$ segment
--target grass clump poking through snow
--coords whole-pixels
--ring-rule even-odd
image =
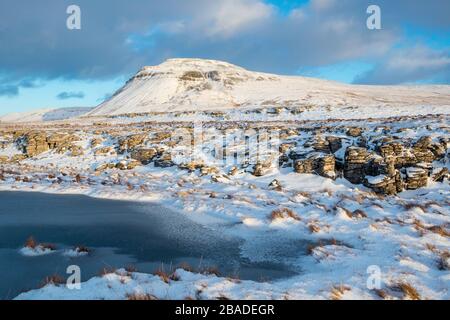
[[[394,286],[394,289],[402,292],[403,294],[403,299],[410,300],[421,300],[420,294],[418,292],[416,288],[415,288],[410,284],[405,282],[401,282]]]
[[[66,280],[62,277],[56,274],[53,275],[45,277],[41,284],[41,287],[44,287],[48,285],[60,285],[65,284]]]
[[[333,288],[331,290],[330,298],[333,300],[341,300],[343,296],[346,292],[351,290],[351,288],[349,286],[343,285],[342,284],[338,286],[333,286]]]
[[[218,268],[216,267],[205,267],[207,268],[203,268],[200,273],[204,274],[205,275],[214,275],[218,277],[220,276],[220,272]]]
[[[38,243],[31,235],[26,241],[23,248],[20,249],[21,254],[25,255],[26,256],[36,256],[43,255],[54,252],[56,250],[56,246],[52,244],[46,243]]]
[[[154,272],[155,277],[156,276],[160,276],[159,277],[163,282],[168,283],[171,279],[171,275],[168,274],[168,273],[161,269],[159,269]]]
[[[37,247],[37,243],[33,237],[31,235],[26,241],[24,245],[24,247],[32,249],[35,249]]]
[[[281,208],[274,210],[270,213],[269,218],[273,221],[279,219],[286,219],[291,218],[295,220],[300,221],[301,220],[299,216],[292,210],[288,208]]]
[[[101,269],[100,273],[99,273],[101,277],[105,276],[109,274],[112,274],[116,272],[116,268],[110,267],[105,267]]]

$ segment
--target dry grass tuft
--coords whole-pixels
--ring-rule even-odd
[[[427,212],[427,208],[426,205],[424,205],[417,203],[406,203],[402,205],[404,206],[403,207],[406,211],[411,210],[417,208],[423,211],[423,212]]]
[[[417,290],[410,284],[405,282],[401,282],[394,287],[394,289],[401,291],[403,294],[403,299],[410,300],[421,300],[421,298]]]
[[[361,209],[357,209],[352,212],[352,218],[360,219],[364,218],[367,218],[367,214],[362,210]]]
[[[193,272],[194,270],[195,269],[188,264],[189,263],[183,262],[179,264],[178,268],[182,269],[188,272]]]
[[[92,250],[85,246],[81,245],[77,246],[76,245],[75,250],[76,250],[81,253],[89,253],[87,254],[91,253]]]
[[[299,216],[292,210],[288,208],[278,208],[280,209],[273,210],[270,215],[269,218],[273,221],[277,219],[284,219],[291,218],[295,220],[300,221],[301,220]]]
[[[156,271],[155,270],[154,275],[159,276],[162,281],[166,283],[169,283],[170,279],[171,281],[171,276],[167,273],[164,271],[160,269]]]
[[[138,271],[136,267],[137,266],[131,265],[129,265],[125,267],[125,269],[128,274],[137,272]]]
[[[431,226],[426,229],[434,233],[438,234],[443,237],[450,237],[450,232],[446,230],[447,229],[443,226]]]
[[[159,299],[155,296],[147,293],[131,293],[126,294],[126,299],[132,301],[137,301],[141,300],[146,301],[153,300],[157,300]]]
[[[327,245],[345,246],[348,247],[347,245],[340,241],[333,238],[331,239],[322,239],[314,243],[309,244],[307,247],[307,254],[310,255],[314,253],[314,249],[319,247],[323,247]]]
[[[377,293],[375,294],[381,298],[381,299],[386,300],[389,296],[387,292],[381,289],[374,289],[374,292]]]
[[[41,288],[46,286],[49,285],[60,285],[65,284],[66,280],[62,277],[56,274],[53,275],[45,277],[41,284]]]
[[[341,209],[342,209],[347,216],[352,219],[358,219],[367,218],[367,215],[363,210],[359,209],[353,211],[353,212],[348,209],[344,207],[338,206],[334,207],[335,211],[340,208]]]
[[[31,235],[26,241],[24,245],[26,247],[31,249],[35,249],[38,247],[42,248],[43,249],[56,250],[56,246],[54,244],[46,243],[37,243],[37,242]]]
[[[105,267],[101,269],[100,273],[99,273],[102,277],[106,275],[115,273],[116,272],[116,268],[110,267]]]
[[[308,225],[308,227],[311,233],[317,233],[321,230],[319,226],[316,224],[312,222]]]
[[[218,268],[216,267],[207,267],[203,269],[199,272],[205,275],[211,275],[220,276],[220,272]]]
[[[331,292],[330,296],[332,300],[341,300],[343,295],[346,294],[344,293],[351,290],[351,288],[349,286],[343,285],[342,284],[338,286],[333,286],[332,290],[331,288]]]
[[[31,235],[26,241],[24,245],[24,247],[31,248],[31,249],[35,249],[37,246],[38,245],[34,238]]]

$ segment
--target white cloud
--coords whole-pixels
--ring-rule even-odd
[[[269,18],[273,12],[273,7],[264,3],[254,0],[230,0],[226,1],[217,1],[215,6],[209,9],[209,15],[200,18],[201,23],[209,36],[229,37],[250,28],[255,28]]]
[[[336,1],[334,0],[311,0],[311,4],[312,8],[318,11],[326,10],[332,8],[336,3]]]
[[[401,70],[405,72],[413,72],[424,68],[436,70],[442,68],[450,66],[450,57],[449,55],[439,51],[434,51],[429,48],[422,46],[418,46],[412,49],[403,50],[393,55],[386,65],[386,67],[395,70]]]
[[[376,83],[385,84],[408,83],[413,83],[419,81],[425,82],[430,81],[446,83],[450,80],[450,52],[447,50],[435,50],[422,45],[416,45],[418,46],[395,49],[381,59],[374,69],[360,76],[356,82],[361,83]]]

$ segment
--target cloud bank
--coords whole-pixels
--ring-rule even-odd
[[[157,64],[170,57],[196,57],[225,60],[255,70],[288,74],[293,74],[302,67],[317,67],[355,60],[366,60],[374,64],[375,68],[357,77],[356,83],[398,83],[420,81],[431,81],[448,82],[448,73],[450,55],[448,47],[432,48],[425,44],[410,43],[405,34],[405,27],[410,25],[430,33],[450,34],[448,15],[450,11],[450,2],[445,0],[431,0],[424,2],[378,0],[377,4],[382,8],[382,30],[372,31],[366,28],[366,8],[373,1],[359,0],[312,0],[306,3],[300,3],[286,14],[278,4],[283,1],[241,0],[193,0],[189,1],[173,0],[160,1],[138,0],[129,1],[115,0],[76,0],[82,11],[82,30],[72,31],[66,29],[66,8],[74,1],[58,0],[3,0],[0,4],[0,79],[3,83],[0,87],[0,95],[17,96],[24,79],[108,79],[116,76],[133,73],[144,65]]]

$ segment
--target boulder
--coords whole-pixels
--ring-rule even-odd
[[[145,165],[149,164],[157,154],[157,150],[154,148],[145,148],[141,149],[136,149],[131,152],[131,158],[136,160]]]
[[[375,192],[380,194],[389,195],[395,195],[398,191],[401,181],[401,177],[399,171],[398,174],[393,175],[395,176],[379,175],[374,177],[372,176],[365,177],[364,185],[370,188]]]
[[[422,168],[416,167],[410,167],[406,169],[406,179],[405,181],[406,189],[413,190],[423,187],[427,186],[428,178],[428,170]]]
[[[344,165],[344,177],[351,182],[355,184],[359,184],[363,183],[366,175],[365,171],[369,160],[371,155],[368,150],[364,148],[356,147],[348,147],[345,152]]]
[[[294,171],[298,173],[312,173],[317,174],[324,177],[333,178],[335,177],[335,157],[330,154],[317,153],[313,153],[308,158],[304,159],[299,159],[294,162]]]

